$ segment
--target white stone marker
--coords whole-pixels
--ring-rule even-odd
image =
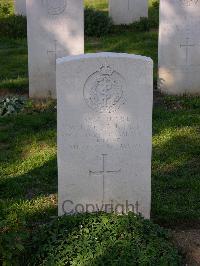
[[[56,98],[56,59],[63,56],[80,54],[84,53],[84,29],[83,6],[83,0],[27,0],[27,13],[28,29],[29,75],[29,96],[35,98],[45,98],[49,97]]]
[[[152,108],[153,86],[153,63],[150,58],[134,55],[110,53],[99,53],[74,56],[58,59],[57,64],[58,134],[59,204],[59,215],[80,212],[91,212],[104,211],[125,212],[132,211],[143,214],[146,218],[150,218],[151,192],[151,161],[152,139]]]
[[[159,77],[158,86],[162,92],[170,94],[177,94],[179,95],[187,93],[191,94],[200,93],[200,20],[200,0],[160,0],[160,22],[159,45]]]
[[[21,15],[26,16],[26,0],[15,0],[14,2],[15,10],[15,14],[17,15]]]
[[[148,0],[109,0],[109,14],[112,19],[114,24],[116,25],[125,24],[130,24],[136,21],[139,21],[141,17],[148,17]]]

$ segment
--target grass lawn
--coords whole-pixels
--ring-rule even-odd
[[[33,103],[22,113],[16,116],[0,118],[0,217],[1,233],[10,233],[6,241],[8,246],[18,242],[24,233],[44,223],[57,215],[57,173],[56,150],[56,114],[54,101],[45,103]],[[200,127],[200,97],[173,97],[157,95],[155,99],[153,122],[152,194],[152,220],[161,225],[169,227],[185,225],[190,226],[198,224],[200,220]],[[85,47],[86,52],[114,51],[140,54],[152,57],[155,63],[155,71],[154,78],[156,82],[157,58],[157,30],[152,30],[148,32],[135,32],[130,28],[119,27],[114,29],[110,35],[99,38],[86,38]],[[13,40],[0,38],[0,90],[9,89],[20,92],[27,92],[28,85],[27,70],[27,49],[26,40]],[[153,20],[156,11],[151,8],[150,15]],[[102,4],[101,8],[106,10],[106,5]],[[0,240],[0,250],[2,244]]]
[[[188,226],[192,226],[192,224],[198,224],[200,220],[200,201],[199,197],[200,193],[200,110],[200,97],[184,97],[180,98],[176,97],[164,97],[160,105],[161,106],[155,106],[153,120],[153,149],[152,172],[152,187],[153,191],[152,206],[152,216],[155,221],[163,225],[176,226],[187,224]]]
[[[14,91],[16,91],[20,93],[29,91],[28,90],[28,70],[27,72],[28,66],[27,44],[26,40],[12,40],[8,39],[4,38],[6,39],[0,39],[0,91],[3,89],[10,89]]]

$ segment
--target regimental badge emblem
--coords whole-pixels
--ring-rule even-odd
[[[59,15],[63,13],[66,9],[67,5],[67,0],[46,0],[48,13],[50,15]]]
[[[124,91],[126,87],[126,83],[124,78],[110,66],[106,64],[101,66],[100,69],[88,77],[84,86],[83,95],[86,102],[89,107],[95,111],[100,112],[113,112],[119,109],[121,105],[125,103]]]
[[[180,1],[182,5],[187,6],[191,6],[197,4],[197,2],[200,0],[178,0]]]

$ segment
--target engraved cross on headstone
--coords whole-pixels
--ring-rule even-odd
[[[89,175],[101,175],[103,178],[103,202],[105,198],[105,176],[108,174],[115,174],[121,172],[121,169],[117,170],[106,170],[106,160],[107,154],[102,154],[102,170],[98,171],[93,171],[89,170]]]
[[[189,42],[190,38],[186,38],[186,43],[184,44],[180,44],[181,49],[182,48],[186,48],[186,65],[188,65],[188,58],[189,52],[189,48],[194,47],[195,47],[195,44],[192,44]]]
[[[58,52],[61,52],[59,51],[58,50],[57,40],[54,40],[54,50],[49,50],[48,49],[47,54],[53,54],[54,56],[54,65],[56,71],[56,61],[59,56],[58,57]]]

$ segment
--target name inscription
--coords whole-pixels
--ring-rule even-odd
[[[134,138],[132,137],[140,134],[140,127],[135,121],[135,124],[129,116],[97,116],[93,117],[93,116],[88,115],[83,118],[82,123],[76,124],[67,124],[66,127],[65,137],[72,140],[68,147],[72,150],[77,151],[82,149],[87,150],[100,147],[98,146],[103,146],[110,149],[127,150],[134,148],[137,148],[141,145],[129,140]]]

